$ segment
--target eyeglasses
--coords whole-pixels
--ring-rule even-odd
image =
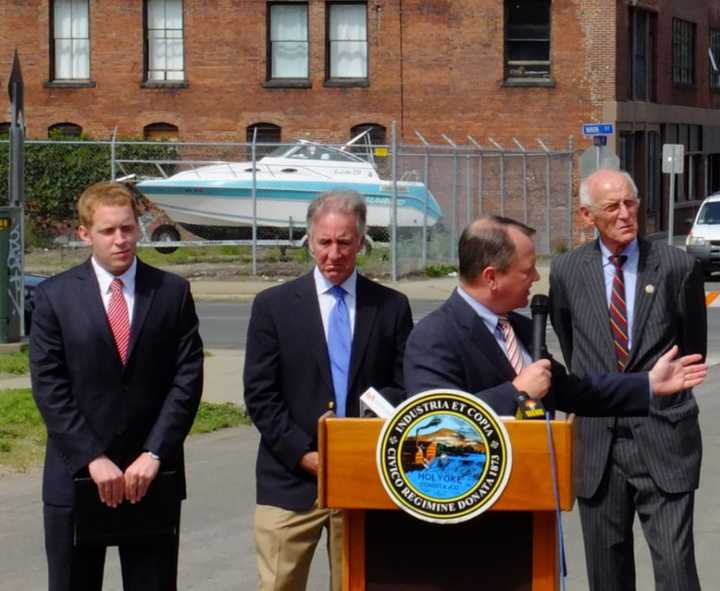
[[[621,206],[624,206],[629,212],[633,212],[638,209],[639,205],[639,199],[625,199],[611,202],[604,205],[596,208],[603,212],[607,214],[614,214],[620,211]]]

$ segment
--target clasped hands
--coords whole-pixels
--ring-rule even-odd
[[[139,502],[145,495],[150,485],[159,472],[160,462],[144,451],[135,460],[124,472],[111,460],[103,454],[89,463],[88,468],[91,477],[96,484],[101,501],[109,507],[115,508],[125,500],[133,504]]]
[[[708,367],[700,354],[687,355],[676,359],[679,348],[675,345],[659,358],[649,373],[649,380],[652,393],[658,396],[666,396],[701,384],[707,375]],[[512,382],[517,390],[525,392],[531,399],[541,399],[548,393],[551,383],[551,361],[543,359],[532,363],[524,368]]]

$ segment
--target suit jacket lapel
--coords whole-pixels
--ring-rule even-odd
[[[453,311],[453,315],[458,323],[468,333],[470,342],[474,345],[481,355],[488,360],[488,367],[471,368],[470,372],[477,372],[485,374],[492,370],[504,380],[513,379],[516,374],[505,353],[501,348],[494,336],[490,332],[484,322],[462,297],[455,290],[448,301]]]
[[[611,362],[614,367],[615,361],[614,354],[614,343],[610,325],[603,266],[602,255],[598,240],[586,250],[585,262],[580,267],[581,277],[580,288],[584,290],[585,297],[589,310],[594,317],[597,328],[597,338],[606,343],[600,349],[611,352],[612,356]]]
[[[372,300],[368,288],[367,280],[358,274],[357,278],[355,323],[354,327],[351,351],[351,357],[348,381],[348,395],[352,390],[352,386],[359,370],[366,350],[377,310],[377,302]]]
[[[302,319],[302,330],[306,334],[308,343],[318,343],[313,348],[315,357],[321,374],[331,394],[334,390],[331,374],[329,356],[313,272],[306,274],[298,284],[295,294],[298,307],[297,311],[292,312]]]
[[[641,335],[649,316],[655,296],[659,275],[659,260],[651,243],[644,241],[639,241],[639,257],[635,295],[633,325],[632,330],[632,344],[628,361],[629,367],[638,354]]]
[[[98,327],[98,332],[101,336],[103,341],[112,353],[107,357],[113,359],[117,366],[121,369],[122,365],[108,320],[106,311],[103,302],[97,278],[89,258],[84,265],[80,266],[77,270],[78,288],[77,297],[83,303],[82,308],[86,310],[92,321],[92,323]]]
[[[138,259],[136,272],[133,311],[133,316],[131,324],[131,331],[128,355],[129,360],[140,335],[155,293],[155,287],[150,280],[148,267]]]

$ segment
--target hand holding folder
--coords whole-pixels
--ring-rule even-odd
[[[112,546],[122,543],[147,542],[150,538],[172,536],[176,534],[179,523],[179,505],[177,493],[177,473],[173,471],[159,472],[148,489],[147,494],[137,503],[123,502],[114,508],[108,506],[101,500],[96,483],[89,477],[75,478],[75,545],[96,545]]]

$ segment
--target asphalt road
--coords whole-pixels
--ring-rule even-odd
[[[188,466],[189,497],[184,506],[180,561],[180,589],[190,591],[252,591],[255,587],[254,550],[252,536],[254,497],[254,462],[258,436],[252,427],[244,427],[191,438],[186,446]],[[0,484],[0,591],[35,590],[46,588],[46,580],[42,536],[39,469],[27,474],[2,477]],[[717,559],[717,550],[720,545],[720,497],[716,494],[720,487],[720,397],[716,396],[720,381],[720,366],[715,366],[706,384],[696,390],[701,410],[700,416],[705,450],[701,483],[696,499],[696,555],[703,589],[720,589],[720,563]],[[584,556],[577,514],[576,510],[564,516],[569,573],[567,591],[586,591],[587,585],[584,573]],[[636,538],[638,591],[654,590],[647,546],[638,531]],[[309,591],[327,591],[327,563],[321,546],[313,566]],[[118,591],[122,588],[116,554],[112,549],[106,562],[105,591]]]
[[[197,303],[198,314],[200,319],[200,329],[206,348],[211,349],[239,349],[244,350],[248,323],[251,309],[251,302],[232,302],[202,301]],[[720,308],[708,308],[708,354],[711,362],[720,362]],[[411,306],[415,323],[440,305],[441,301],[411,301]],[[548,328],[548,346],[555,355],[558,350],[556,337],[550,328]],[[524,314],[530,315],[529,309],[525,309]],[[717,289],[720,289],[720,283],[714,283]]]

